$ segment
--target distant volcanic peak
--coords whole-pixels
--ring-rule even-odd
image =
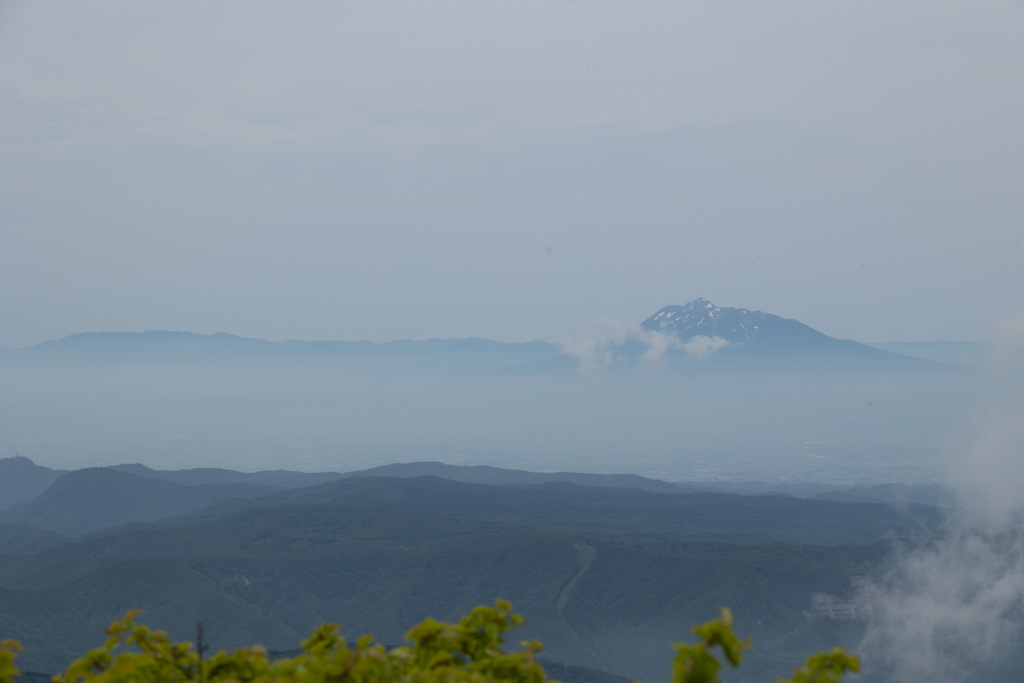
[[[642,327],[648,330],[675,334],[680,340],[685,341],[697,336],[719,337],[734,343],[742,344],[754,342],[760,334],[763,325],[776,317],[761,312],[735,308],[722,308],[703,298],[699,298],[683,306],[678,305],[666,306],[642,323]]]
[[[642,324],[645,328],[652,329],[676,328],[682,325],[699,325],[707,321],[713,320],[721,313],[721,309],[706,299],[699,298],[684,306],[676,305],[667,306],[661,309]]]

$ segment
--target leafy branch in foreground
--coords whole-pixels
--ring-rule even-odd
[[[13,663],[16,651],[20,650],[21,646],[18,642],[11,640],[2,640],[0,643],[0,682],[5,683],[10,683],[14,677],[21,673],[19,669]]]
[[[351,648],[339,634],[337,625],[324,624],[302,643],[303,652],[295,657],[270,660],[264,647],[254,646],[231,653],[220,652],[204,661],[190,643],[172,643],[167,634],[135,623],[136,611],[109,626],[106,643],[70,665],[65,672],[54,677],[54,683],[269,683],[276,680],[298,683],[544,683],[548,680],[535,655],[543,647],[536,640],[521,643],[521,651],[506,653],[502,648],[505,632],[522,624],[522,617],[511,612],[511,603],[498,600],[493,608],[477,607],[455,625],[428,619],[405,635],[412,645],[388,649],[364,635]],[[731,666],[739,666],[748,642],[739,640],[733,632],[731,611],[723,609],[720,618],[695,627],[696,644],[677,643],[672,683],[718,683],[721,661],[710,651],[717,646]],[[787,683],[838,683],[845,671],[859,671],[859,659],[839,649],[812,656]],[[19,645],[14,641],[0,641],[0,683],[13,683],[19,672],[13,663]]]

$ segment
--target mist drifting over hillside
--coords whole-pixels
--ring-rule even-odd
[[[974,404],[956,443],[946,452],[949,482],[959,493],[959,506],[949,515],[944,533],[922,546],[898,547],[887,577],[887,585],[860,649],[875,676],[886,674],[909,683],[944,683],[1012,679],[1021,666],[1021,645],[1024,640],[1024,502],[1021,498],[1024,482],[1024,317],[1007,320],[997,329],[995,360],[982,401]]]

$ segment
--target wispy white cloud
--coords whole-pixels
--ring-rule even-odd
[[[563,353],[578,359],[580,363],[580,372],[588,372],[607,367],[613,358],[613,349],[623,343],[628,337],[630,326],[620,321],[608,318],[601,318],[591,323],[578,334],[564,334],[558,343]]]
[[[959,683],[970,679],[972,669],[993,664],[1008,652],[1021,626],[1021,613],[1024,602],[1024,502],[1019,495],[1024,488],[1024,368],[1020,358],[1024,345],[1024,317],[1018,315],[1004,321],[996,328],[997,368],[989,388],[988,398],[973,415],[973,439],[950,460],[950,483],[957,489],[960,508],[950,516],[942,537],[922,546],[900,550],[885,583],[886,587],[861,648],[868,665],[906,683]]]
[[[683,345],[675,334],[648,330],[641,328],[635,328],[630,335],[635,339],[649,346],[642,356],[643,361],[650,363],[658,361],[665,357],[670,351],[682,349]]]
[[[631,344],[639,344],[646,347],[641,356],[642,363],[655,364],[663,360],[673,351],[684,351],[687,357],[697,360],[705,360],[713,353],[729,345],[728,341],[720,337],[695,336],[684,344],[675,333],[649,330],[641,327],[632,326],[617,320],[602,318],[589,325],[581,334],[563,336],[559,344],[564,354],[579,358],[581,371],[585,372],[607,367],[624,346]]]
[[[1019,611],[1024,599],[1024,538],[1019,531],[997,536],[985,535],[968,528],[955,530],[946,538],[925,548],[902,553],[887,580],[888,587],[875,609],[875,615],[861,648],[869,667],[890,674],[892,679],[910,683],[959,683],[968,680],[971,669],[987,665],[1009,651],[1019,624]]]
[[[699,360],[703,360],[713,353],[726,347],[731,343],[727,340],[717,336],[710,337],[702,335],[697,335],[681,346],[688,356]]]

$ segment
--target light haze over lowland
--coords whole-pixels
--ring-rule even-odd
[[[941,476],[944,457],[955,453],[950,426],[966,419],[983,370],[936,362],[827,337],[796,321],[749,310],[722,308],[700,298],[685,306],[666,307],[616,341],[562,348],[543,342],[511,344],[478,339],[411,342],[270,342],[233,336],[168,332],[80,334],[0,356],[0,449],[29,454],[38,461],[63,468],[138,462],[157,467],[225,466],[246,470],[279,468],[345,471],[389,463],[421,460],[512,466],[537,471],[629,472],[671,480],[762,480],[827,484],[896,481],[931,481]]]
[[[163,535],[67,544],[37,565],[2,553],[0,614],[52,618],[62,631],[30,620],[0,636],[41,634],[63,647],[103,626],[69,618],[78,609],[95,618],[148,583],[146,604],[169,605],[191,631],[210,603],[209,582],[230,588],[228,622],[260,626],[272,603],[239,602],[250,573],[282,564],[254,554],[250,567],[203,559],[201,545],[238,558],[267,539],[295,569],[278,586],[311,584],[307,549],[318,548],[323,590],[306,597],[259,582],[252,592],[322,620],[360,624],[330,601],[360,595],[373,616],[474,604],[519,581],[527,601],[546,594],[553,639],[570,627],[569,590],[622,585],[576,602],[619,612],[621,632],[600,612],[584,612],[634,656],[668,633],[668,621],[634,617],[628,596],[656,588],[650,609],[691,624],[694,604],[760,606],[766,624],[789,614],[765,644],[792,646],[813,590],[838,595],[855,573],[878,581],[877,608],[858,650],[899,681],[959,683],[1003,665],[1017,673],[1024,570],[1020,493],[1024,488],[1024,3],[1020,0],[782,0],[764,3],[545,0],[344,2],[0,1],[0,456],[64,470],[135,463],[162,470],[210,467],[340,472],[424,460],[550,472],[627,473],[750,491],[814,491],[897,482],[953,484],[960,504],[940,535],[897,552],[886,572],[879,543],[849,535],[855,515],[774,496],[749,507],[730,499],[741,535],[723,538],[720,512],[706,518],[721,561],[694,574],[696,554],[621,554],[622,541],[679,545],[638,525],[602,541],[592,523],[558,508],[558,525],[574,520],[555,553],[539,535],[508,544],[496,525],[494,493],[471,492],[487,524],[477,537],[434,524],[422,511],[400,523],[399,574],[365,562],[362,583],[341,577],[348,551],[383,558],[349,533],[287,512],[283,545],[259,525],[195,535],[195,547]],[[126,499],[101,483],[145,468],[75,472],[41,501],[120,504]],[[140,514],[214,498],[148,482]],[[454,483],[369,481],[384,508],[397,499],[384,488],[427,486],[423,494],[448,505]],[[776,527],[767,554],[721,550],[761,525]],[[48,507],[72,534],[100,528],[78,507]],[[445,540],[422,565],[408,538],[430,527]],[[0,522],[41,521],[33,498]],[[828,538],[788,535],[831,518],[836,524]],[[503,488],[514,514],[541,509]],[[338,340],[339,344],[267,346],[262,340]],[[816,555],[832,578],[809,582]],[[806,545],[828,541],[846,558]],[[445,599],[426,605],[431,581]],[[562,567],[542,582],[534,571]],[[123,564],[132,551],[149,564]]]
[[[1024,92],[1017,86],[1024,57],[1024,9],[1019,2],[778,2],[770,4],[507,2],[300,3],[0,3],[0,348],[18,348],[84,331],[174,329],[275,339],[389,340],[478,336],[507,341],[558,340],[604,317],[636,324],[658,307],[704,296],[720,305],[760,309],[799,320],[831,336],[866,341],[988,340],[993,323],[1021,308],[1024,200]]]

